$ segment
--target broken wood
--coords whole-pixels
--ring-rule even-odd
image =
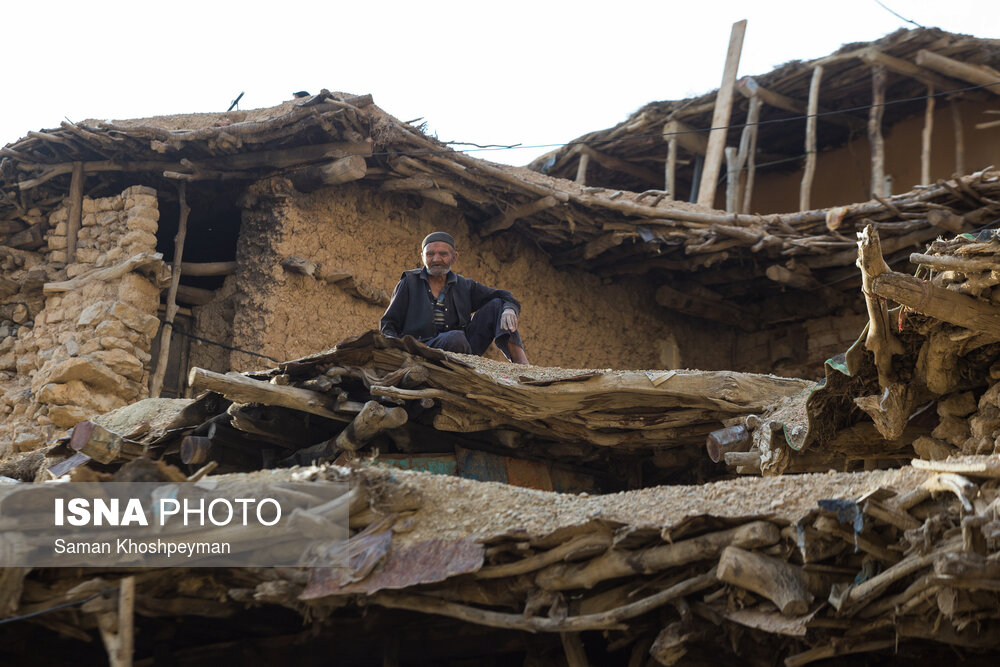
[[[289,386],[281,386],[255,380],[239,374],[225,375],[195,367],[189,373],[188,382],[193,391],[207,390],[216,392],[235,402],[244,403],[261,403],[285,407],[341,421],[349,422],[354,418],[338,411],[341,403],[325,394]]]
[[[805,576],[801,569],[785,562],[733,546],[728,546],[720,555],[718,567],[718,578],[722,581],[754,592],[771,600],[783,615],[794,616],[805,614],[814,597],[808,591]]]
[[[398,407],[388,408],[374,401],[368,401],[357,415],[337,437],[336,442],[337,447],[343,450],[354,452],[360,449],[369,441],[384,431],[399,427],[406,423],[408,418],[405,409]]]

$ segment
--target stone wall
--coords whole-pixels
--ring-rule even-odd
[[[521,329],[529,359],[536,364],[583,368],[725,368],[730,363],[733,337],[731,329],[674,315],[656,304],[652,286],[637,278],[609,284],[582,270],[553,268],[549,257],[515,231],[482,240],[473,235],[459,210],[415,196],[384,193],[356,184],[325,189],[303,196],[276,179],[256,185],[248,199],[255,202],[245,213],[238,250],[237,297],[233,345],[285,360],[327,349],[343,338],[376,328],[385,308],[354,297],[344,290],[309,277],[285,272],[279,264],[284,257],[299,256],[319,263],[325,271],[350,273],[360,283],[391,292],[402,271],[420,266],[420,241],[427,233],[440,229],[454,234],[460,251],[456,271],[483,283],[510,290],[522,303]],[[262,360],[234,352],[233,369],[261,367]]]
[[[0,338],[0,349],[10,348],[0,360],[5,375],[0,382],[0,411],[3,415],[0,430],[0,454],[37,447],[53,437],[58,430],[147,396],[149,348],[158,328],[159,287],[139,273],[129,273],[112,281],[86,280],[86,275],[95,269],[112,266],[137,254],[155,252],[159,212],[155,189],[133,185],[119,196],[97,199],[85,198],[74,263],[66,265],[68,202],[50,214],[46,245],[35,268],[47,272],[46,280],[53,281],[82,277],[82,284],[77,289],[41,297],[41,284],[37,287],[41,308],[11,336]]]

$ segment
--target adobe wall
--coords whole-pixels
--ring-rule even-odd
[[[863,135],[836,150],[819,152],[811,196],[811,208],[823,208],[870,200],[870,149],[867,136]],[[893,178],[892,193],[897,194],[907,192],[920,182],[923,114],[902,121],[884,130],[885,152],[885,173]],[[991,165],[1000,165],[1000,126],[977,131],[974,124],[998,118],[983,112],[997,109],[996,102],[960,102],[965,148],[965,173],[971,173]],[[793,212],[798,210],[798,199],[802,173],[801,169],[795,172],[777,173],[757,172],[751,211],[764,213]],[[952,113],[948,103],[940,99],[935,108],[931,152],[931,181],[951,177],[955,171],[955,146]],[[767,153],[768,147],[761,145],[759,149]]]
[[[149,346],[158,329],[159,287],[138,272],[107,281],[85,279],[93,269],[112,266],[140,253],[155,253],[158,210],[155,190],[135,185],[118,196],[93,200],[85,197],[74,263],[66,265],[68,203],[50,213],[45,247],[35,254],[7,250],[0,265],[7,278],[20,284],[20,292],[5,298],[0,310],[0,449],[0,456],[42,445],[59,430],[147,396]],[[43,295],[43,283],[82,277],[79,286],[64,292]]]
[[[733,332],[721,326],[676,316],[656,305],[653,287],[637,279],[606,286],[596,277],[580,270],[554,270],[544,252],[510,231],[485,240],[471,236],[463,216],[456,209],[412,195],[381,193],[357,184],[327,188],[308,195],[297,194],[278,178],[253,187],[238,246],[237,301],[232,344],[280,359],[290,359],[327,349],[342,339],[377,327],[385,308],[350,295],[345,290],[305,276],[284,272],[280,260],[293,255],[319,263],[324,271],[350,273],[359,283],[391,292],[403,270],[420,267],[420,241],[429,231],[444,230],[456,237],[460,255],[456,271],[483,283],[510,290],[522,304],[521,330],[529,358],[534,364],[586,368],[727,368],[731,361]],[[234,352],[233,369],[259,368],[262,362]]]

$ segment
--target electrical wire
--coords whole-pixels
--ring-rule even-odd
[[[116,591],[120,588],[116,586],[102,590],[86,598],[79,600],[64,603],[38,611],[10,618],[0,619],[0,625],[28,619],[70,607],[78,606],[114,591]]]

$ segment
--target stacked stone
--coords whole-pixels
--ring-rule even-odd
[[[12,349],[16,358],[17,382],[4,394],[1,409],[9,415],[9,442],[20,451],[42,445],[59,430],[147,396],[151,343],[158,330],[159,288],[141,274],[129,273],[114,281],[85,281],[78,289],[48,296],[31,329],[20,331]],[[73,262],[65,265],[65,278],[76,278],[96,268],[112,266],[140,253],[153,253],[156,249],[156,229],[159,216],[155,189],[134,185],[118,196],[99,199],[84,198],[83,215]],[[51,214],[46,256],[50,265],[66,264],[67,203]]]

